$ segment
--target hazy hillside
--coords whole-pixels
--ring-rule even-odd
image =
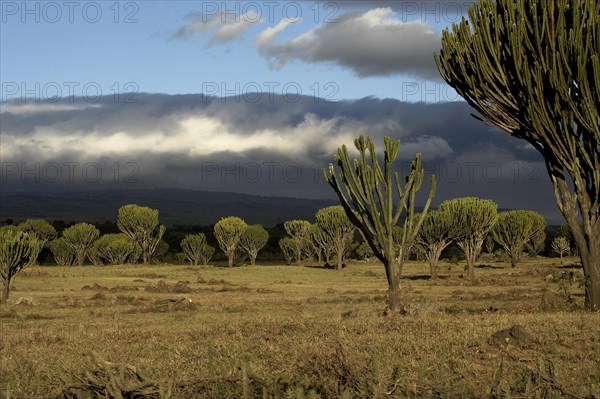
[[[43,218],[47,220],[82,221],[96,222],[116,221],[118,208],[126,204],[133,203],[159,209],[161,222],[168,226],[176,224],[212,224],[222,217],[234,215],[241,217],[249,223],[260,223],[266,226],[271,226],[289,219],[305,219],[312,220],[316,211],[320,208],[337,203],[332,200],[317,200],[276,197],[266,197],[231,193],[173,189],[153,189],[151,190],[117,190],[93,192],[9,192],[0,194],[0,220],[12,219],[18,221],[28,218]]]

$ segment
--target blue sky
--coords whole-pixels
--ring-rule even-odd
[[[359,1],[342,3],[306,1],[294,2],[269,1],[265,2],[156,1],[43,2],[36,1],[20,2],[2,0],[1,52],[1,81],[5,83],[3,100],[21,96],[39,84],[38,97],[43,98],[57,92],[56,84],[66,96],[72,86],[76,95],[84,94],[84,85],[93,83],[93,87],[87,87],[87,93],[91,95],[100,89],[104,95],[136,89],[141,92],[176,94],[208,92],[216,95],[245,94],[257,87],[279,94],[301,92],[306,95],[317,95],[335,100],[360,98],[370,96],[418,101],[457,100],[456,94],[439,80],[406,75],[399,71],[386,75],[357,76],[357,72],[336,62],[308,62],[294,58],[278,69],[258,50],[257,36],[267,28],[274,27],[283,20],[294,21],[273,40],[273,44],[284,43],[316,28],[336,24],[348,13],[362,14],[375,7],[363,7]],[[453,21],[458,21],[458,11],[466,11],[464,3],[407,2],[370,3],[393,9],[387,17],[403,23],[412,22],[423,23],[437,35]],[[230,23],[237,19],[238,23],[246,26],[244,32],[229,41],[210,45],[214,32],[226,24],[218,23],[180,38],[172,37],[195,14],[198,26],[213,19]],[[7,82],[22,85],[17,93]],[[410,51],[405,54],[406,59],[414,56]]]

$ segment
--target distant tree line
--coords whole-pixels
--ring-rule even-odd
[[[300,262],[312,260],[339,268],[344,259],[369,260],[375,256],[359,232],[344,219],[339,206],[331,206],[318,211],[313,222],[307,221],[288,221],[275,226],[261,228],[266,232],[267,242],[257,250],[248,233],[241,241],[237,252],[251,251],[253,256],[238,254],[233,258],[239,263],[248,260],[252,265],[257,261],[270,262],[285,261],[289,264],[297,263],[295,242],[300,242]],[[38,245],[31,257],[34,263],[45,265],[77,265],[81,259],[81,252],[87,251],[82,263],[105,264],[143,263],[141,248],[126,234],[122,233],[117,222],[81,223],[58,221],[47,222],[41,219],[29,219],[17,224],[13,219],[6,219],[0,223],[1,231],[18,229],[34,236]],[[575,255],[574,239],[568,225],[546,226],[542,216],[534,212],[517,210],[498,213],[498,221],[485,237],[481,252],[505,257],[516,265],[525,256],[560,256],[551,246],[556,237],[564,237],[569,247],[568,253]],[[228,257],[220,249],[214,230],[215,225],[175,225],[165,229],[148,262],[181,262],[181,255],[187,256],[182,260],[197,264],[206,264],[211,261],[228,261]],[[406,259],[437,261],[441,260],[466,259],[457,242],[457,226],[447,214],[446,203],[428,213]],[[325,231],[336,232],[335,222],[324,219],[324,214],[337,215],[344,240],[338,240],[338,248],[331,244],[332,237]],[[538,227],[526,223],[504,220],[504,214],[512,215],[511,220],[521,213],[535,219]],[[310,226],[307,233],[287,233],[294,224]],[[530,240],[519,239],[505,228],[512,224],[524,236],[530,235]],[[513,257],[498,240],[502,240],[501,233],[505,236],[504,240],[512,240]],[[185,254],[191,250],[190,245],[195,245],[196,263]],[[514,250],[520,242],[526,241],[521,252]],[[339,266],[337,253],[341,250],[343,254]],[[260,225],[250,225],[251,230],[258,230]],[[322,228],[326,223],[334,223],[330,228]],[[198,247],[208,247],[204,253]],[[527,226],[535,232],[527,233]],[[350,232],[344,233],[344,224]],[[79,261],[75,247],[80,252]],[[86,241],[93,239],[92,246]]]
[[[168,229],[159,223],[158,210],[131,204],[119,208],[117,222],[89,223],[65,223],[61,220],[50,223],[41,219],[29,219],[15,225],[13,220],[5,220],[0,228],[0,274],[3,284],[3,303],[8,298],[10,285],[16,274],[25,267],[36,263],[66,266],[90,264],[96,265],[145,264],[161,262],[188,262],[192,265],[206,265],[210,262],[226,262],[229,267],[248,263],[254,265],[259,260],[265,262],[279,262],[284,259],[287,264],[317,263],[338,270],[342,269],[346,259],[369,260],[376,258],[370,244],[350,220],[342,205],[323,208],[315,214],[314,224],[307,220],[291,220],[270,228],[248,224],[239,217],[225,217],[212,226],[179,225]],[[474,278],[474,263],[483,251],[508,258],[514,268],[526,252],[528,256],[547,255],[564,256],[574,248],[573,237],[568,225],[547,227],[544,218],[535,212],[518,210],[497,213],[496,204],[489,200],[474,198],[460,198],[443,202],[437,209],[426,214],[419,231],[411,240],[405,242],[404,252],[400,251],[404,234],[401,226],[393,228],[393,246],[404,259],[428,260],[432,279],[438,277],[438,261],[445,258],[453,262],[465,259],[469,277]],[[415,213],[412,218],[419,218],[421,214]]]

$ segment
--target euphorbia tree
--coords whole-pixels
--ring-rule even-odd
[[[416,243],[421,245],[424,248],[426,257],[430,266],[431,279],[435,279],[438,277],[437,272],[437,265],[442,252],[458,235],[460,231],[455,220],[452,218],[453,214],[446,209],[439,209],[428,213],[424,220],[416,237]]]
[[[316,222],[325,235],[329,236],[337,257],[336,267],[337,271],[342,269],[343,258],[350,240],[354,236],[355,227],[348,217],[346,215],[343,206],[331,206],[319,210],[316,214]]]
[[[486,237],[496,222],[497,218],[497,204],[490,200],[471,197],[464,197],[445,201],[440,204],[439,210],[449,213],[455,225],[456,231],[456,240],[457,244],[464,254],[468,265],[468,275],[470,280],[473,281],[475,277],[474,270],[474,264],[481,252],[482,247]]]
[[[435,57],[443,79],[461,95],[479,114],[485,122],[501,129],[516,138],[524,139],[542,154],[553,186],[557,203],[572,231],[582,264],[585,278],[585,302],[590,309],[600,309],[600,84],[600,13],[598,0],[480,0],[469,8],[469,17],[443,32],[441,54]]]
[[[159,223],[159,215],[158,210],[132,204],[123,206],[119,209],[117,222],[119,229],[137,243],[141,249],[142,254],[143,264],[147,264],[153,257],[154,253],[159,245],[162,237],[166,230],[164,226]]]
[[[502,247],[511,260],[511,267],[515,267],[526,244],[530,242],[540,235],[540,231],[544,232],[546,225],[543,216],[536,212],[524,210],[514,210],[510,211],[502,212],[498,215],[498,219],[492,230],[493,237]]]
[[[236,252],[238,248],[241,237],[247,227],[247,225],[240,217],[230,217],[222,218],[214,225],[214,233],[220,247],[228,258],[228,266],[233,268],[235,259]]]
[[[48,242],[55,239],[57,237],[57,233],[54,227],[46,221],[42,219],[28,219],[18,225],[19,229],[29,234],[29,237],[38,243],[36,247],[37,252],[31,254],[31,264],[35,263],[41,251]]]
[[[278,243],[284,257],[287,265],[290,265],[292,263],[294,256],[294,252],[295,244],[294,240],[290,237],[285,237],[281,239],[280,238],[279,243]]]
[[[294,253],[297,265],[301,264],[303,248],[306,244],[306,241],[310,239],[311,227],[311,223],[305,220],[292,220],[284,222],[284,227],[286,231],[291,237],[294,242]]]
[[[209,245],[208,245],[205,234],[201,233],[196,234],[189,234],[184,237],[180,244],[183,252],[192,265],[197,266],[200,261],[206,266],[215,249]]]
[[[112,264],[124,264],[126,260],[139,250],[139,245],[130,238],[130,237],[123,233],[116,234],[106,234],[101,236],[94,244],[92,248],[93,252],[98,256],[100,261]]]
[[[317,255],[320,263],[322,260],[323,255],[326,263],[329,264],[331,256],[334,251],[334,249],[330,235],[326,234],[320,226],[316,223],[311,226],[310,239],[316,244],[318,251]]]
[[[70,266],[74,264],[75,258],[75,253],[72,247],[68,245],[64,237],[61,237],[54,240],[49,243],[49,247],[53,255],[55,261],[57,265],[62,266]]]
[[[32,255],[38,253],[38,241],[30,237],[28,233],[12,229],[0,229],[0,276],[3,285],[2,298],[2,304],[6,306],[9,296],[11,285],[16,274],[31,262]]]
[[[351,161],[345,145],[338,149],[335,159],[337,167],[331,163],[325,171],[325,177],[338,196],[348,218],[360,230],[376,256],[384,264],[388,283],[388,305],[391,310],[397,310],[399,305],[399,288],[405,252],[413,241],[429,208],[431,200],[435,192],[435,178],[432,177],[429,194],[420,217],[414,218],[415,195],[423,185],[424,171],[421,166],[421,155],[417,154],[416,158],[411,164],[410,174],[405,179],[401,179],[398,173],[393,171],[393,163],[397,157],[401,142],[384,136],[384,158],[383,169],[378,160],[374,145],[370,137],[362,135],[354,140],[354,144],[359,153],[358,159]],[[394,230],[400,222],[401,215],[404,215],[402,235],[399,243],[394,243]]]
[[[540,219],[535,218],[533,229],[538,232],[526,243],[526,245],[529,251],[533,251],[536,255],[543,251],[545,246],[546,232],[545,233],[546,226],[546,222],[544,218]]]
[[[77,223],[63,231],[63,237],[67,245],[71,247],[75,254],[76,264],[79,266],[83,265],[87,252],[93,245],[99,236],[99,230],[93,225],[86,223]]]
[[[563,260],[563,258],[564,254],[569,252],[570,251],[570,247],[569,242],[567,238],[563,236],[558,236],[553,240],[551,245],[554,252],[560,255],[560,263],[562,266]]]
[[[251,265],[255,265],[257,256],[259,251],[266,245],[268,241],[269,235],[268,231],[260,225],[249,225],[244,231],[241,236],[239,244],[242,249],[246,252],[250,260]]]

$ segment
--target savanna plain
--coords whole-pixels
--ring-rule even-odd
[[[504,261],[483,261],[476,270],[477,281],[470,283],[461,265],[441,262],[439,279],[430,281],[427,263],[413,261],[406,263],[401,284],[402,308],[399,313],[386,313],[387,285],[384,268],[378,263],[349,263],[342,271],[330,270],[308,264],[300,266],[267,265],[232,267],[169,265],[136,265],[65,267],[32,266],[20,272],[15,281],[10,300],[21,303],[0,308],[0,395],[7,398],[106,398],[432,398],[600,398],[600,313],[583,310],[583,291],[576,281],[583,275],[571,257],[561,266],[556,258],[525,259],[515,269]]]

